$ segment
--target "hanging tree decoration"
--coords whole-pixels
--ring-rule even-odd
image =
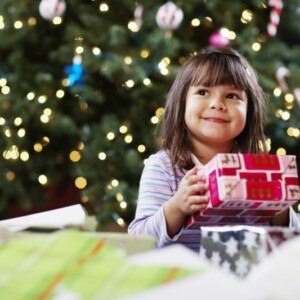
[[[272,7],[270,15],[270,19],[268,24],[267,27],[267,32],[270,37],[274,37],[275,36],[277,32],[277,28],[279,24],[281,13],[283,8],[283,4],[282,0],[269,0],[269,6]]]
[[[47,20],[51,20],[51,21],[56,17],[61,17],[64,13],[66,9],[66,4],[65,0],[41,0],[39,7],[39,12],[42,17]]]
[[[282,66],[277,69],[275,76],[279,85],[280,89],[284,92],[288,92],[289,88],[286,79],[290,74],[290,72],[287,68]],[[295,88],[293,91],[293,92],[298,104],[300,105],[300,88]]]
[[[156,14],[156,22],[159,27],[163,29],[166,29],[171,32],[179,27],[183,19],[183,11],[174,4],[174,3],[170,1],[165,4],[161,6],[158,10]]]
[[[72,86],[76,84],[81,85],[83,85],[84,81],[83,82],[83,77],[85,73],[85,72],[82,65],[82,57],[78,54],[74,56],[72,66],[66,66],[64,69],[64,70],[68,75],[68,86]]]
[[[276,75],[275,75],[278,82],[281,90],[285,92],[289,91],[288,90],[288,86],[286,81],[286,77],[290,75],[290,71],[285,67],[281,66],[283,67],[279,67],[276,72]]]
[[[209,37],[209,41],[210,45],[215,46],[224,47],[229,45],[230,41],[229,39],[226,35],[222,33],[222,29],[219,30],[215,32]]]
[[[134,11],[134,15],[135,21],[139,28],[141,28],[142,22],[143,9],[143,5],[139,4],[138,3]]]
[[[298,104],[300,105],[300,88],[295,88],[294,91],[293,91],[296,98]]]

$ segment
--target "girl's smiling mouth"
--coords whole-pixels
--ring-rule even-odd
[[[229,123],[229,121],[221,118],[215,117],[204,117],[206,118],[201,118],[204,120],[209,122],[218,123]]]

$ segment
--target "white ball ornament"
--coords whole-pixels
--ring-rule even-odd
[[[41,0],[39,7],[39,11],[41,16],[45,19],[48,20],[52,20],[56,17],[59,17],[63,15],[66,9],[66,4],[65,0]]]
[[[159,27],[163,29],[172,30],[177,29],[180,25],[183,19],[183,11],[174,4],[173,2],[169,1],[158,9],[156,16],[156,22]]]

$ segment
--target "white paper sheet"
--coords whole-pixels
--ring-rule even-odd
[[[172,245],[172,246],[147,252],[132,256],[129,261],[134,264],[145,265],[154,265],[180,267],[198,269],[199,273],[186,278],[177,280],[173,282],[143,292],[138,294],[127,297],[120,298],[120,300],[164,300],[168,299],[177,300],[188,299],[227,300],[269,300],[267,293],[262,290],[256,290],[255,285],[243,280],[232,274],[213,266],[204,260],[195,253],[181,245]]]
[[[3,229],[11,231],[16,231],[23,230],[30,227],[49,228],[62,228],[68,225],[82,225],[87,215],[83,207],[79,204],[69,206],[65,207],[34,214],[29,215],[0,221],[0,229]]]

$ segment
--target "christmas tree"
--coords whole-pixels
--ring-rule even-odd
[[[51,188],[55,187],[63,194],[71,188],[74,201],[79,201],[97,216],[100,226],[109,220],[114,220],[122,227],[127,225],[134,216],[139,179],[145,161],[150,154],[156,151],[154,133],[163,112],[165,97],[179,67],[190,54],[209,44],[233,47],[240,51],[249,61],[257,71],[259,81],[269,96],[270,109],[266,127],[270,153],[299,155],[300,137],[299,119],[300,89],[300,29],[298,22],[300,15],[300,5],[298,0],[282,1],[247,1],[197,0],[168,2],[155,0],[151,1],[116,0],[112,1],[48,0],[35,1],[23,0],[2,0],[0,4],[0,129],[0,149],[1,153],[0,170],[0,212],[4,218],[12,205],[20,205],[26,212],[36,206],[41,207],[49,205]]]

